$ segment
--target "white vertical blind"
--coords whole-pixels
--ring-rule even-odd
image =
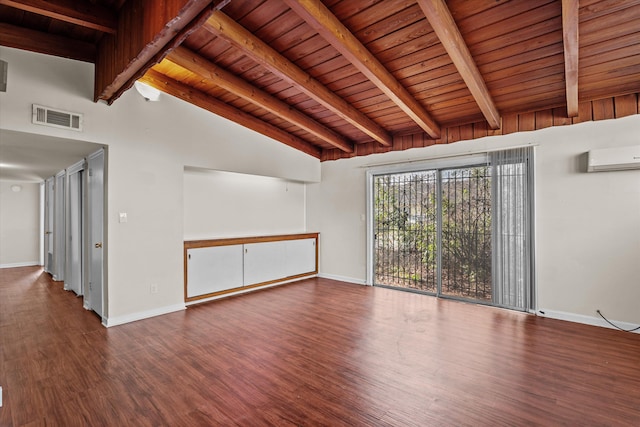
[[[489,153],[492,168],[492,206],[493,236],[492,243],[493,253],[492,260],[493,301],[495,305],[524,310],[533,309],[533,264],[534,260],[533,241],[533,212],[534,207],[533,184],[533,146]]]

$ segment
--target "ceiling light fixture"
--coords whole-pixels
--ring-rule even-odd
[[[161,92],[157,89],[141,82],[137,81],[134,84],[135,88],[140,95],[147,101],[155,102],[159,99]]]
[[[0,163],[0,169],[20,169],[23,167],[19,165],[18,164],[6,163]]]

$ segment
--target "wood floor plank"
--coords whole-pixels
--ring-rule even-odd
[[[230,426],[295,426],[318,425],[397,426],[593,425],[640,426],[640,335],[537,317],[527,314],[385,289],[360,286],[317,278],[190,307],[185,311],[105,329],[97,316],[83,309],[81,300],[36,267],[0,269],[0,384],[3,388],[3,405],[0,409],[0,425],[10,427],[43,425]]]

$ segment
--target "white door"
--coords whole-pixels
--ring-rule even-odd
[[[83,271],[82,267],[83,239],[83,206],[82,187],[83,171],[80,169],[69,173],[67,177],[68,183],[68,200],[67,243],[67,255],[65,277],[65,289],[73,291],[78,295],[83,295],[82,277]]]
[[[52,275],[53,265],[53,235],[54,205],[54,178],[52,177],[45,181],[45,207],[44,211],[45,215],[44,222],[44,270]]]
[[[56,175],[55,179],[54,194],[54,213],[53,236],[54,251],[53,252],[53,259],[54,263],[52,272],[54,280],[59,281],[64,280],[66,253],[65,209],[66,183],[66,172],[62,171]]]
[[[89,289],[84,291],[87,296],[85,307],[91,309],[101,316],[103,313],[103,272],[105,251],[104,238],[104,152],[102,149],[88,157],[88,172],[87,176],[88,188],[88,249]]]

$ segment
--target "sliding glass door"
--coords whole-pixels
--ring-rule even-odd
[[[491,220],[491,177],[490,168],[486,166],[478,166],[444,170],[440,171],[441,193],[440,215],[442,227],[441,238],[441,295],[486,301],[492,301],[491,271],[492,267]]]
[[[424,170],[371,173],[371,189],[372,276],[374,285],[392,287],[523,310],[532,309],[533,279],[533,178],[531,164],[532,149],[526,148],[485,155],[483,164],[472,164],[453,167],[436,165]]]
[[[436,171],[421,171],[423,172],[388,174],[376,176],[374,186],[374,231],[375,283],[390,286],[411,289],[433,293],[437,293],[437,262],[436,258],[437,236],[437,192],[438,184]]]

